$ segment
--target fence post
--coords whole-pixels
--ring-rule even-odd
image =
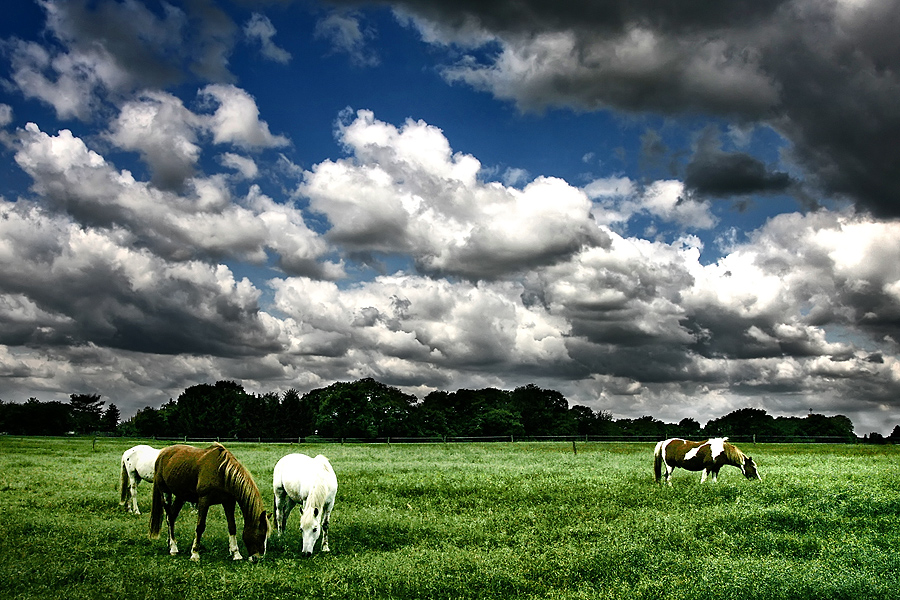
[[[576,457],[577,455],[577,449],[575,440],[573,438],[572,443],[573,453]]]

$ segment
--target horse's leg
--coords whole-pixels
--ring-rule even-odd
[[[173,499],[171,494],[166,494],[166,499],[164,503],[164,507],[167,517],[169,537],[169,549],[170,555],[175,555],[179,553],[175,537],[175,522],[185,501],[177,496]]]
[[[195,536],[191,550],[191,561],[200,561],[200,556],[199,552],[200,548],[200,543],[202,535],[205,530],[206,519],[209,507],[209,503],[207,497],[200,497],[197,503],[197,522],[195,532]]]
[[[323,508],[322,531],[322,543],[321,552],[329,552],[330,550],[328,543],[328,533],[330,522],[330,515],[333,508],[333,504],[327,505]]]
[[[275,490],[275,518],[276,530],[279,535],[284,533],[288,516],[293,506],[294,502],[285,491],[282,487]]]
[[[710,472],[710,468],[704,468],[702,472],[701,479],[701,484],[703,484],[706,480]]]
[[[674,467],[673,467],[666,463],[665,466],[665,480],[666,484],[670,486],[672,485],[671,481],[671,477],[674,470]]]
[[[129,473],[129,481],[130,499],[132,507],[132,512],[137,515],[141,514],[139,510],[137,502],[136,495],[137,486],[139,482],[139,477],[137,474]]]
[[[229,536],[229,551],[234,561],[235,560],[242,560],[242,555],[240,554],[236,535],[236,526],[234,514],[235,512],[235,499],[231,499],[223,502],[222,506],[224,510],[226,518]]]

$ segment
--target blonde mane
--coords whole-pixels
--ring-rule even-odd
[[[238,503],[247,516],[257,517],[266,510],[259,489],[248,470],[223,446],[220,445],[222,458],[219,468],[222,472],[224,485],[235,497]]]
[[[746,455],[734,445],[727,442],[724,443],[724,451],[728,460],[737,465],[742,466],[744,465],[746,459]]]

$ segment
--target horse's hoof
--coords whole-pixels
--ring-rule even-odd
[[[200,560],[200,555],[195,553],[192,553],[190,560],[194,562],[199,562]]]

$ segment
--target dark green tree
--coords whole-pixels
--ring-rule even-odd
[[[554,390],[545,390],[532,383],[515,389],[512,393],[511,398],[512,407],[521,415],[521,421],[524,428],[525,435],[541,436],[552,435],[569,435],[575,433],[575,423],[570,417],[567,399],[559,392]]]
[[[170,435],[165,426],[164,418],[160,410],[150,407],[146,407],[138,410],[134,416],[120,425],[121,435],[137,437],[154,437]]]
[[[303,438],[315,435],[318,410],[319,406],[317,396],[313,394],[300,395],[296,389],[290,389],[283,393],[278,410],[278,416],[276,425],[279,437],[295,438]]]
[[[70,405],[65,403],[55,401],[49,402],[41,402],[33,397],[28,399],[24,404],[0,402],[0,432],[4,432],[17,435],[62,435],[74,429],[74,422]]]
[[[366,378],[352,383],[336,383],[326,388],[309,392],[315,396],[319,407],[316,430],[317,435],[324,437],[359,437],[363,438],[409,436],[417,433],[412,430],[410,417],[417,400],[414,396],[402,393],[399,389],[391,387],[370,378]]]
[[[744,408],[732,412],[720,418],[709,421],[705,428],[706,433],[711,436],[766,435],[774,435],[777,431],[774,418],[767,414],[765,410],[754,408]]]
[[[100,430],[106,432],[115,432],[120,422],[120,412],[116,404],[110,403],[105,411],[103,412],[100,423]]]
[[[79,433],[88,433],[97,431],[101,429],[102,407],[105,402],[100,400],[100,394],[71,394],[69,404],[71,409],[75,427],[75,431]]]

